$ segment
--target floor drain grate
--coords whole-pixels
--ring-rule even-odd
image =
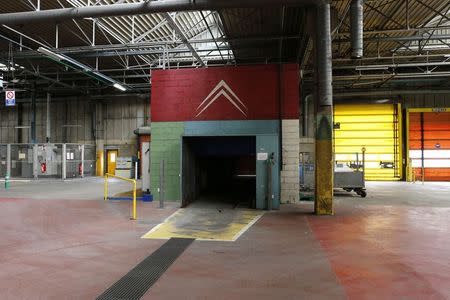
[[[162,275],[170,266],[187,248],[195,239],[175,238],[171,238],[157,250],[145,259],[98,297],[97,300],[129,300],[140,299],[146,292]]]

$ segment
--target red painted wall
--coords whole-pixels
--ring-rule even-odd
[[[297,119],[299,114],[298,65],[263,65],[259,66],[231,67],[167,70],[152,71],[152,122],[196,121],[215,120],[254,120],[285,119]],[[281,92],[279,88],[280,83],[279,73],[281,77]]]

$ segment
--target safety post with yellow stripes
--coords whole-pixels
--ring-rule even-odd
[[[107,173],[104,176],[104,201],[108,201],[108,179],[109,177],[114,178],[132,183],[133,185],[133,189],[132,210],[132,215],[131,220],[136,220],[137,218],[137,213],[136,192],[137,187],[136,183],[136,180],[122,177]]]
[[[316,122],[315,187],[315,213],[318,215],[333,215],[333,190],[334,168],[333,145],[333,98],[332,75],[332,57],[331,34],[330,29],[331,25],[330,4],[326,3],[317,6],[316,29],[316,52],[317,56],[316,65],[316,82],[317,86],[316,95]]]

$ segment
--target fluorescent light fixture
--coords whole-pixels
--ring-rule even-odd
[[[380,70],[388,70],[389,68],[389,66],[377,65],[372,65],[374,66],[367,65],[369,66],[357,66],[356,65],[355,70],[360,71]]]
[[[43,47],[39,47],[37,51],[47,56],[52,59],[57,61],[60,62],[65,59],[64,58],[64,57],[47,49]]]
[[[387,103],[391,101],[390,99],[378,99],[380,100],[376,100],[375,103],[381,103],[379,104],[383,103]]]
[[[118,83],[114,83],[113,87],[114,87],[119,90],[122,91],[126,91],[126,88],[120,84]]]
[[[93,70],[92,68],[81,63],[65,55],[56,53],[44,47],[39,47],[37,51],[51,59],[60,63],[68,67],[81,71],[94,78],[107,84],[112,85],[117,89],[121,91],[127,91],[126,87],[121,84],[115,80],[103,74]]]

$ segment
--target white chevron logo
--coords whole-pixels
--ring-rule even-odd
[[[221,80],[217,85],[203,101],[197,108],[197,114],[195,117],[199,116],[218,99],[223,96],[237,109],[245,116],[247,116],[248,109],[245,105],[233,91],[225,81]]]

